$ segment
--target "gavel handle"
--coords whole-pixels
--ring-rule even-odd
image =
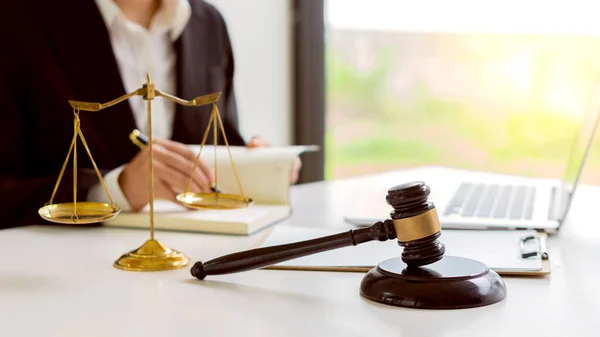
[[[304,256],[349,246],[357,245],[365,242],[377,240],[384,241],[396,238],[396,233],[391,220],[384,220],[376,223],[369,227],[356,230],[352,229],[346,232],[314,239],[292,243],[249,250],[227,255],[205,262],[196,262],[191,270],[191,274],[195,277],[201,280],[210,275],[216,275],[233,273],[256,269],[286,261]]]

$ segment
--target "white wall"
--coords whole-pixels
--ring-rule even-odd
[[[206,0],[220,10],[227,23],[232,42],[236,65],[235,76],[235,88],[237,96],[241,131],[247,139],[253,135],[260,134],[276,145],[288,145],[292,143],[292,106],[293,102],[292,79],[292,0]]]

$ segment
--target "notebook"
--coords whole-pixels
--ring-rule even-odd
[[[439,240],[446,246],[445,256],[458,256],[478,260],[502,275],[544,275],[550,272],[545,245],[546,235],[532,230],[516,231],[509,231],[451,230],[443,230]],[[378,241],[367,242],[356,246],[351,246],[302,257],[287,261],[268,267],[268,269],[282,269],[328,271],[366,272],[384,260],[401,255],[402,248],[398,246],[396,239],[382,242]],[[341,232],[327,229],[283,226],[273,227],[270,234],[260,246],[264,247],[302,241],[334,234]]]
[[[317,146],[290,146],[259,148],[230,147],[232,159],[240,179],[244,194],[255,202],[247,208],[231,210],[193,210],[168,200],[154,200],[154,217],[155,229],[240,235],[247,235],[255,233],[288,217],[292,212],[289,197],[290,177],[296,158],[303,152],[319,150]],[[227,148],[218,145],[216,152],[218,185],[224,193],[241,194]],[[116,217],[105,222],[106,226],[134,228],[149,228],[149,206],[139,212],[122,212]],[[206,164],[214,168],[215,146],[205,146],[202,150],[201,157]],[[192,144],[190,148],[197,153],[201,147]]]

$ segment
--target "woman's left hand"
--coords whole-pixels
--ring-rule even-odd
[[[271,146],[270,142],[269,142],[264,138],[260,136],[254,136],[248,141],[247,146],[249,148],[254,148],[267,147]],[[299,173],[302,166],[301,160],[297,157],[295,160],[293,167],[292,172],[290,179],[290,184],[294,184],[298,181],[299,177]]]

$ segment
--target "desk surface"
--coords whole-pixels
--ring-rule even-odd
[[[600,270],[596,257],[600,242],[600,225],[591,202],[600,199],[600,188],[583,186],[577,192],[569,221],[559,234],[548,240],[553,273],[545,278],[505,278],[509,294],[505,301],[488,307],[462,310],[434,311],[390,307],[368,301],[358,295],[362,273],[348,273],[260,270],[212,277],[202,283],[190,276],[189,268],[166,272],[145,273],[127,272],[112,268],[112,262],[121,254],[141,244],[147,237],[147,231],[126,229],[35,226],[0,231],[0,336],[59,336],[63,337],[124,336],[417,336],[598,336],[600,332]],[[292,194],[294,217],[278,225],[345,227],[340,217],[354,189],[375,179],[389,179],[392,175],[293,186]],[[166,245],[184,251],[193,261],[206,260],[235,251],[255,247],[268,235],[268,230],[248,237],[165,232],[159,232],[156,237]]]

